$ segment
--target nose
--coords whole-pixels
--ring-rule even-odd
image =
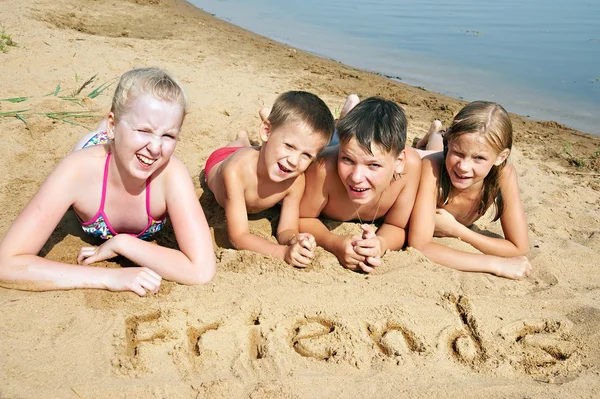
[[[161,138],[156,136],[152,135],[148,144],[147,143],[147,148],[152,155],[156,155],[160,153],[162,144]]]
[[[291,153],[288,157],[288,163],[293,167],[297,167],[299,162],[299,157],[301,156],[297,153]]]
[[[362,181],[364,174],[360,166],[356,165],[352,168],[350,175],[350,178],[353,183],[357,183]]]
[[[471,162],[470,161],[465,159],[461,159],[458,163],[457,166],[460,171],[464,172],[468,172],[470,169]]]

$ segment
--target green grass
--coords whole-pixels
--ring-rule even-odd
[[[0,118],[7,117],[13,117],[22,121],[29,130],[30,127],[27,118],[33,115],[37,115],[44,116],[53,120],[83,127],[91,131],[94,129],[79,122],[84,119],[96,119],[100,116],[98,114],[85,111],[68,111],[58,112],[54,111],[30,112],[30,109],[20,109],[22,110],[12,111],[0,112]],[[95,87],[93,83],[96,80],[97,74],[88,79],[76,89],[72,91],[70,95],[59,95],[62,91],[60,82],[49,94],[42,95],[45,97],[52,96],[62,101],[67,101],[81,107],[90,102],[108,89],[118,78],[114,78]],[[21,103],[25,102],[34,96],[22,96],[0,99],[0,102]],[[86,94],[82,94],[87,89],[90,91]]]
[[[12,40],[12,36],[11,34],[7,34],[3,29],[0,33],[0,51],[3,53],[8,53],[10,47],[16,47],[17,43]]]

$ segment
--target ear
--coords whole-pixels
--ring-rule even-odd
[[[106,124],[106,128],[107,136],[111,141],[114,140],[114,132],[116,123],[114,113],[110,112],[108,115]]]
[[[494,163],[495,166],[499,166],[501,164],[507,159],[510,154],[510,149],[506,148],[499,153],[495,162]]]
[[[399,154],[395,162],[394,171],[395,174],[401,174],[403,171],[405,166],[406,156],[406,151],[404,148]]]
[[[267,142],[268,139],[272,131],[270,122],[267,120],[263,120],[265,121],[262,121],[260,126],[259,129],[259,134],[263,142]]]

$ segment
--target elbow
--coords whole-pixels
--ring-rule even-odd
[[[193,273],[189,277],[185,283],[187,285],[202,285],[207,283],[211,281],[214,277],[216,273],[216,260],[213,253],[210,259],[205,260],[200,264],[195,265]]]
[[[419,251],[419,252],[423,252],[425,245],[426,247],[426,242],[422,240],[417,239],[413,237],[409,234],[408,241],[408,247],[411,247]]]

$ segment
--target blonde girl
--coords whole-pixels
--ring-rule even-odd
[[[158,68],[133,69],[122,76],[113,98],[112,106],[105,123],[106,129],[85,138],[81,147],[65,157],[43,183],[38,191],[10,227],[0,243],[0,286],[36,291],[81,288],[107,289],[113,291],[132,291],[141,296],[158,291],[162,278],[185,284],[200,284],[211,280],[215,272],[215,260],[210,232],[187,168],[173,154],[186,112],[186,96],[180,84],[169,74]],[[78,265],[59,262],[40,257],[39,252],[65,213],[71,206],[86,233],[105,240],[100,246],[82,247],[77,257]],[[167,213],[173,227],[179,249],[163,247],[143,240],[158,232],[164,224]],[[132,261],[141,267],[115,268],[93,267],[89,264],[113,258],[119,255]]]
[[[531,266],[525,255],[529,250],[528,228],[520,196],[515,168],[507,162],[512,146],[512,126],[508,113],[498,103],[477,101],[467,104],[456,116],[447,132],[442,132],[440,121],[435,121],[427,136],[419,142],[428,150],[423,161],[420,185],[411,218],[408,237],[409,245],[420,251],[429,259],[439,264],[463,271],[485,272],[512,279],[520,279],[530,274]],[[495,214],[494,221],[500,219],[505,238],[494,238],[475,232],[468,227],[484,215],[490,207],[494,207]],[[479,250],[482,254],[469,253],[447,247],[433,241],[433,236],[457,237]]]

